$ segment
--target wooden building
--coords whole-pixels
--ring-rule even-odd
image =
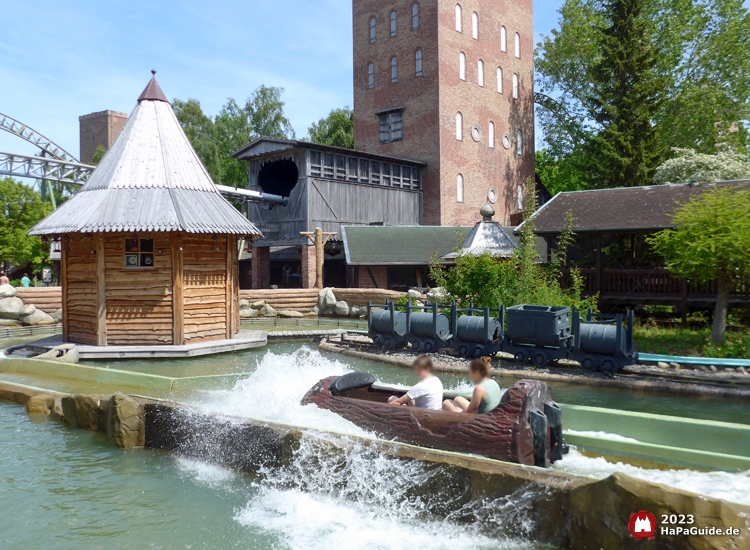
[[[64,341],[92,345],[177,345],[229,339],[239,332],[238,241],[243,238],[251,241],[262,236],[259,230],[222,197],[189,142],[157,82],[152,77],[120,135],[81,191],[33,228],[29,234],[61,239],[61,271]]]

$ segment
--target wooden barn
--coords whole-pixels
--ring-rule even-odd
[[[124,129],[82,190],[33,228],[29,234],[61,238],[61,271],[64,341],[95,346],[147,346],[192,344],[230,339],[239,332],[238,240],[262,238],[260,231],[222,197],[189,142],[158,83],[153,77],[141,95]]]

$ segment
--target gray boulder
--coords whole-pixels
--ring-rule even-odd
[[[105,431],[107,417],[108,399],[104,399],[100,396],[94,396],[75,394],[77,395],[66,396],[62,398],[61,402],[64,420],[72,427],[92,431]]]
[[[31,304],[25,304],[23,308],[19,314],[19,317],[24,317],[32,315],[37,309],[35,305]]]
[[[0,327],[5,326],[19,326],[19,322],[17,320],[0,318]]]
[[[337,301],[334,307],[334,314],[338,316],[349,316],[349,305],[344,301]]]
[[[12,285],[9,284],[5,285],[0,285],[0,299],[4,298],[13,297],[16,295],[16,289]]]
[[[265,304],[260,310],[260,314],[265,317],[276,317],[277,313],[275,309],[270,305],[269,304]]]
[[[29,415],[49,415],[53,410],[55,403],[55,399],[52,395],[44,393],[33,395],[26,404],[26,408]]]
[[[408,290],[406,294],[407,298],[416,300],[420,300],[422,295],[420,291],[412,289]]]
[[[304,316],[301,312],[290,310],[282,310],[278,311],[278,316],[282,318],[300,318]]]
[[[21,299],[14,296],[0,299],[0,318],[11,319],[17,320],[24,308],[24,303]]]
[[[63,316],[63,311],[61,307],[60,309],[56,310],[52,315],[56,322],[62,322]]]
[[[318,306],[320,313],[327,313],[333,311],[336,306],[337,301],[332,288],[325,288],[320,291],[318,295]]]
[[[448,300],[448,293],[444,288],[440,287],[436,287],[429,290],[427,294],[427,299],[428,303],[433,304],[447,304]]]
[[[309,313],[312,315],[316,316],[319,315],[320,309],[318,308],[320,307],[316,305],[311,309]]]
[[[241,310],[246,309],[250,309],[251,307],[251,305],[249,301],[245,299],[241,299],[239,302],[239,306]]]
[[[55,320],[52,316],[41,310],[34,308],[34,310],[31,314],[19,316],[19,321],[24,325],[43,325],[54,324]]]
[[[263,299],[258,301],[254,302],[250,306],[254,309],[261,310],[265,305],[266,307],[266,303]]]
[[[240,312],[240,318],[243,319],[252,318],[256,317],[260,315],[260,311],[255,309],[250,308],[248,309],[241,309]]]
[[[145,446],[145,428],[143,407],[134,399],[118,391],[110,399],[108,403],[106,421],[106,430],[109,441],[120,449],[131,449]]]
[[[349,316],[351,317],[358,318],[363,315],[365,315],[367,311],[367,308],[362,306],[352,305],[349,310]]]

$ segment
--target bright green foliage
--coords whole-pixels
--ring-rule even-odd
[[[667,183],[681,183],[708,182],[745,179],[750,179],[750,157],[729,152],[722,152],[712,155],[698,153],[693,150],[674,148],[673,153],[674,157],[657,167],[654,177],[654,183],[658,184]]]
[[[308,130],[309,136],[309,140],[314,143],[339,147],[350,149],[354,149],[354,138],[353,111],[348,107],[332,110],[326,118],[320,119],[317,123],[313,123]]]
[[[722,344],[716,345],[711,339],[711,331],[707,328],[669,328],[661,326],[657,326],[653,323],[638,324],[634,331],[634,337],[635,347],[642,352],[668,355],[731,358],[740,358],[744,359],[750,357],[750,332],[746,330],[742,331],[728,331]]]
[[[569,217],[561,242],[558,253],[554,255],[553,262],[548,264],[539,263],[534,232],[533,218],[527,218],[523,226],[519,247],[511,258],[499,259],[487,254],[458,256],[455,266],[447,268],[434,261],[429,273],[437,285],[444,288],[451,298],[463,306],[473,304],[477,307],[496,307],[500,305],[535,304],[571,306],[583,309],[596,307],[596,296],[584,299],[582,295],[582,278],[573,270],[571,288],[563,288],[560,283],[562,266],[565,261],[565,249],[572,241],[572,217]],[[524,212],[532,212],[535,203],[534,186],[530,183],[525,186]]]
[[[198,155],[216,184],[245,187],[247,183],[247,163],[234,158],[230,155],[260,136],[283,139],[294,138],[294,131],[289,121],[284,115],[284,104],[281,98],[282,88],[260,86],[246,101],[244,106],[240,106],[234,99],[230,98],[216,117],[212,118],[204,113],[198,101],[192,98],[187,101],[176,99],[172,103],[176,115]]]
[[[92,165],[96,166],[99,164],[106,153],[106,149],[101,145],[100,145],[96,147],[96,148],[92,158]]]
[[[31,262],[34,272],[39,272],[43,266],[49,265],[48,247],[44,246],[39,237],[30,237],[26,234],[33,226],[51,212],[53,206],[48,202],[43,202],[38,192],[31,188],[10,178],[0,179],[0,261],[5,269],[11,266],[21,266]]]
[[[578,169],[583,163],[584,152],[582,148],[572,155],[554,156],[549,148],[539,150],[535,152],[536,166],[536,172],[543,183],[552,196],[562,192],[583,190],[587,188],[589,180],[587,173]]]

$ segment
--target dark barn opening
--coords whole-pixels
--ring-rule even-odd
[[[299,174],[299,170],[293,160],[289,159],[275,161],[266,163],[261,168],[258,175],[258,184],[265,193],[288,197],[298,182]]]

